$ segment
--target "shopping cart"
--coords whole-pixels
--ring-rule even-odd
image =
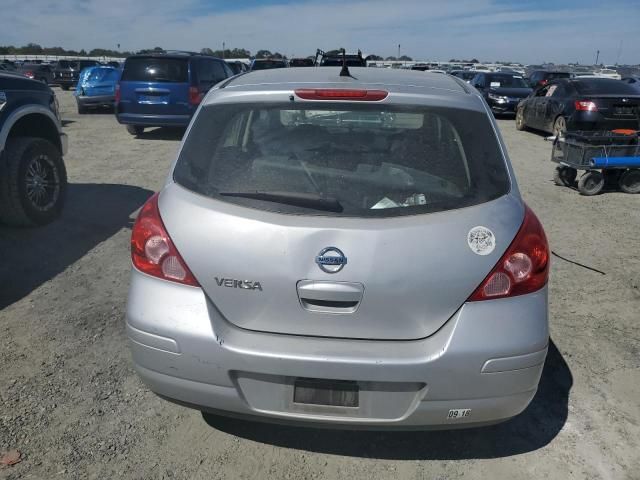
[[[554,181],[557,185],[575,187],[578,170],[585,170],[577,182],[577,188],[582,195],[595,195],[601,192],[605,186],[618,188],[627,193],[640,193],[640,137],[638,131],[617,131],[581,131],[567,132],[556,137],[553,144],[551,160],[558,164],[554,174]]]

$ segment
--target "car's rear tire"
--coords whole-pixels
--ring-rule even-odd
[[[47,140],[34,137],[18,137],[8,141],[0,165],[0,222],[14,226],[30,226],[43,225],[52,221],[61,213],[64,203],[67,186],[67,175],[61,153],[57,147]]]
[[[577,170],[573,168],[564,166],[557,166],[554,172],[554,183],[559,186],[566,186],[570,187],[574,186],[577,175]]]
[[[144,127],[136,125],[127,125],[126,128],[127,132],[135,136],[141,135],[144,131]]]
[[[515,124],[517,130],[522,131],[526,130],[527,128],[524,118],[524,113],[523,108],[518,108],[516,112]]]
[[[635,194],[640,193],[640,169],[630,169],[622,173],[618,181],[620,190],[626,193]]]
[[[596,195],[600,193],[604,187],[605,183],[605,178],[603,174],[599,171],[591,170],[582,175],[578,183],[578,189],[581,194],[587,196],[591,196]]]

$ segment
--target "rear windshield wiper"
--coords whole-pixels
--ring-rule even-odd
[[[251,192],[220,192],[219,195],[223,196],[247,198],[291,205],[307,208],[339,213],[343,212],[343,207],[337,199],[330,197],[324,197],[316,194],[308,193],[286,192],[268,192],[255,191]]]

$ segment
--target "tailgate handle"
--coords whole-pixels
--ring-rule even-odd
[[[362,299],[364,291],[364,286],[360,283],[305,280],[300,280],[297,285],[298,296],[302,307],[309,311],[324,313],[354,313],[357,309]]]
[[[165,95],[170,93],[170,90],[166,89],[162,89],[150,87],[145,87],[143,88],[136,88],[134,91],[139,94],[158,95]]]

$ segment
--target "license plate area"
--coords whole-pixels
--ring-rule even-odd
[[[312,405],[334,407],[359,408],[359,386],[357,382],[353,381],[332,380],[305,378],[297,378],[294,383],[293,400],[294,404]]]
[[[140,94],[138,97],[138,103],[143,104],[168,104],[168,97],[164,95],[148,95]]]
[[[629,105],[614,105],[614,113],[618,115],[636,115],[638,107]]]

